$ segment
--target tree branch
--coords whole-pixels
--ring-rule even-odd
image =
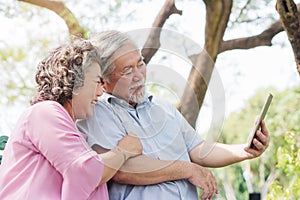
[[[160,47],[160,39],[161,29],[170,15],[175,14],[177,14],[182,15],[182,11],[178,10],[175,5],[174,0],[166,0],[164,6],[163,6],[153,22],[151,31],[147,40],[144,45],[142,50],[142,54],[144,57],[145,64],[146,62],[147,64]]]
[[[219,53],[221,53],[228,50],[239,49],[248,49],[260,46],[270,46],[272,45],[271,41],[275,35],[284,30],[279,20],[276,22],[271,25],[271,26],[261,33],[255,36],[248,37],[235,39],[230,40],[221,42],[219,50]]]
[[[268,28],[261,33],[257,35],[249,37],[239,38],[225,41],[221,42],[219,50],[218,54],[229,50],[242,49],[248,49],[260,46],[270,46],[272,45],[271,40],[272,40],[274,36],[283,31],[284,31],[284,28],[281,21],[279,21],[279,20],[275,22]],[[189,57],[193,63],[199,54],[189,55]],[[297,5],[299,11],[300,5],[300,4]],[[299,12],[298,14],[297,13],[298,17],[300,16]],[[296,47],[300,47],[300,43],[299,45]]]
[[[18,0],[20,1],[32,4],[38,6],[46,8],[54,12],[62,18],[65,22],[68,28],[70,36],[71,35],[76,35],[74,36],[84,37],[86,31],[80,26],[78,21],[71,11],[66,7],[64,3],[60,1],[50,0]]]

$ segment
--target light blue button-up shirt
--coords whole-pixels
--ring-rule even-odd
[[[193,128],[187,122],[174,106],[162,100],[149,96],[146,101],[137,105],[136,109],[123,100],[108,94],[104,93],[100,98],[99,102],[95,106],[94,116],[86,120],[81,120],[76,123],[79,129],[88,135],[88,142],[91,146],[97,144],[106,149],[113,149],[123,137],[129,132],[138,135],[141,140],[143,147],[143,154],[161,160],[175,160],[190,161],[189,155],[189,151],[203,141]],[[108,183],[110,199],[113,200],[128,199],[132,200],[141,199],[145,200],[162,199],[194,199],[198,199],[196,187],[186,180],[178,180],[145,186],[139,186],[120,184],[111,180],[109,184]]]

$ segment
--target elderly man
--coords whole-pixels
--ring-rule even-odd
[[[202,199],[211,199],[218,191],[216,183],[212,173],[204,167],[221,167],[260,156],[268,146],[269,140],[269,134],[263,121],[261,125],[261,131],[256,132],[257,137],[254,141],[255,149],[246,148],[246,144],[232,145],[217,143],[209,145],[204,141],[171,104],[147,94],[145,90],[146,66],[140,53],[133,41],[126,34],[115,31],[104,31],[91,38],[92,43],[99,48],[102,72],[102,85],[105,92],[100,98],[95,107],[94,117],[77,122],[78,127],[88,135],[88,143],[99,153],[112,149],[124,135],[130,132],[137,134],[143,145],[143,155],[132,158],[127,161],[110,182],[109,187],[109,194],[111,200],[128,199],[198,199],[197,187],[202,188]]]

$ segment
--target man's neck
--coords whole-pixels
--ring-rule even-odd
[[[129,101],[129,103],[132,107],[136,108],[137,104],[137,103]]]

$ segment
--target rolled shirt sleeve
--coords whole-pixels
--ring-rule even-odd
[[[196,146],[202,142],[204,141],[191,125],[190,125],[182,115],[177,109],[174,109],[174,115],[179,119],[180,123],[181,131],[182,135],[183,135],[187,150],[189,152]]]

